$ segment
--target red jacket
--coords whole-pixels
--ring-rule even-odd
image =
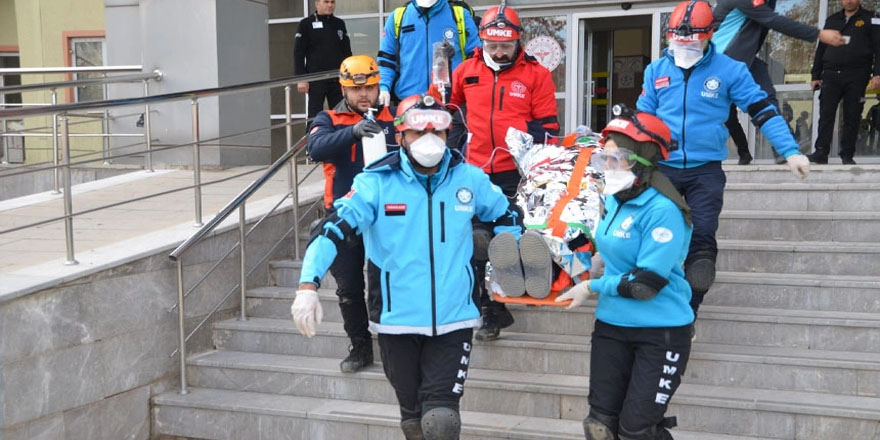
[[[489,174],[517,169],[513,159],[506,150],[505,137],[509,126],[530,133],[538,144],[543,142],[545,133],[557,134],[559,128],[554,84],[549,70],[542,66],[532,57],[524,54],[522,50],[512,66],[499,72],[494,71],[484,64],[481,51],[478,47],[474,56],[461,64],[453,73],[451,104],[467,106],[466,121],[472,136],[465,152],[467,162],[480,167]],[[505,148],[491,156],[495,147]]]

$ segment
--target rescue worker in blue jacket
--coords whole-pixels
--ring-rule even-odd
[[[447,41],[453,50],[450,59],[450,73],[480,45],[477,28],[469,10],[463,7],[453,7],[445,0],[410,0],[402,11],[399,26],[396,26],[395,14],[390,15],[386,21],[382,34],[378,56],[381,75],[380,90],[380,102],[389,106],[393,96],[395,100],[415,94],[426,93],[431,83],[433,43]]]
[[[323,163],[325,182],[324,207],[328,216],[334,212],[333,202],[349,192],[354,178],[367,165],[362,142],[363,138],[374,134],[383,138],[387,149],[396,149],[392,114],[389,109],[377,103],[379,75],[378,66],[373,59],[365,55],[357,55],[346,58],[340,65],[339,82],[344,99],[331,110],[322,111],[316,117],[310,131],[307,148],[310,159]],[[360,235],[344,241],[345,252],[341,252],[330,268],[337,285],[337,294],[345,331],[351,342],[349,355],[340,363],[340,371],[347,373],[355,372],[373,363],[373,347],[371,335],[368,330],[368,319],[365,298],[364,261],[364,246]],[[377,110],[372,120],[364,115],[372,108]]]
[[[645,71],[642,93],[637,102],[638,109],[657,116],[668,125],[680,148],[660,163],[659,168],[672,182],[683,196],[692,210],[694,230],[689,253],[685,263],[685,273],[693,291],[692,307],[696,313],[706,293],[714,282],[717,247],[715,235],[723,202],[723,194],[726,178],[720,163],[728,157],[726,142],[730,134],[723,123],[728,119],[731,103],[748,112],[752,122],[764,135],[798,178],[805,178],[809,172],[809,161],[800,152],[789,127],[777,108],[755,82],[746,65],[716,51],[711,39],[713,32],[712,9],[706,1],[688,0],[679,3],[670,16],[668,33],[669,47],[661,58],[649,64]]]
[[[402,418],[401,427],[407,439],[448,440],[460,438],[459,406],[468,367],[473,331],[481,323],[478,299],[472,296],[474,279],[470,260],[473,252],[472,219],[493,223],[496,233],[510,232],[518,238],[522,231],[520,212],[480,169],[465,163],[459,152],[446,148],[446,136],[452,117],[439,102],[439,96],[416,95],[403,100],[397,110],[395,123],[400,151],[390,153],[373,163],[355,177],[351,192],[334,202],[335,212],[317,228],[305,254],[299,288],[291,310],[299,332],[311,338],[323,316],[316,291],[325,272],[342,249],[344,240],[355,235],[363,235],[367,261],[370,328],[377,333],[384,371],[398,398]]]
[[[674,186],[657,167],[659,160],[667,160],[676,148],[668,127],[657,117],[642,112],[636,113],[619,105],[614,108],[617,118],[612,120],[602,132],[603,148],[591,156],[591,166],[604,172],[605,213],[598,224],[595,238],[598,250],[605,263],[604,273],[600,278],[580,283],[558,297],[557,302],[572,300],[569,308],[580,306],[589,295],[598,294],[594,328],[591,339],[589,414],[583,422],[586,438],[590,440],[659,440],[672,438],[667,429],[675,426],[674,418],[664,418],[669,401],[680,384],[690,354],[693,313],[689,305],[691,290],[682,270],[692,232],[689,208]]]

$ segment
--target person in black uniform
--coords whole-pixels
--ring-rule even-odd
[[[294,41],[294,75],[300,75],[338,69],[343,60],[352,55],[351,44],[344,21],[334,16],[335,0],[318,0],[314,2],[316,10],[314,14],[300,21]],[[324,109],[325,98],[331,109],[344,98],[336,79],[327,80],[298,83],[297,88],[300,93],[308,93],[308,118],[312,118]]]
[[[757,57],[757,53],[762,47],[770,29],[791,37],[810,42],[820,41],[826,44],[836,46],[843,44],[840,33],[834,30],[822,30],[796,21],[779,14],[775,10],[776,0],[717,0],[713,13],[715,24],[718,28],[712,39],[718,51],[738,61],[744,62],[749,68],[755,81],[767,94],[769,99],[776,107],[780,108],[766,62]],[[725,124],[733,137],[740,157],[739,164],[749,164],[752,159],[743,130],[736,118],[736,109],[732,106],[730,117]],[[786,161],[774,153],[778,164]]]
[[[856,164],[853,159],[866,88],[869,81],[872,89],[880,88],[880,18],[875,17],[874,12],[861,7],[860,0],[841,0],[842,10],[828,17],[824,28],[838,30],[849,40],[843,47],[829,47],[823,43],[818,45],[811,73],[813,90],[820,90],[820,112],[817,138],[814,153],[807,156],[812,163],[827,164],[838,105],[843,99],[843,126],[840,132],[840,156],[843,164]]]

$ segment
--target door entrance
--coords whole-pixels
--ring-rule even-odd
[[[578,34],[573,45],[573,56],[577,57],[574,85],[577,89],[576,102],[570,107],[574,125],[586,125],[596,132],[601,131],[612,117],[611,110],[614,104],[622,103],[634,109],[641,91],[644,71],[648,64],[660,54],[663,32],[671,8],[648,8],[575,14],[573,18],[578,22]]]
[[[597,132],[604,128],[611,117],[611,107],[615,104],[622,103],[634,109],[641,90],[644,69],[651,62],[652,32],[652,15],[639,15],[635,16],[609,17],[586,19],[582,21],[584,28],[584,59],[588,61],[584,70],[584,89],[582,111],[584,116],[581,121]]]

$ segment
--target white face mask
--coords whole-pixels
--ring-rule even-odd
[[[510,65],[511,63],[500,64],[494,60],[488,52],[484,51],[483,50],[482,55],[485,64],[492,70],[497,72],[506,67]]]
[[[682,42],[670,41],[669,45],[669,49],[673,56],[676,66],[685,69],[689,69],[702,59],[704,55],[702,43],[698,41],[690,42]]]
[[[603,193],[609,196],[621,191],[631,188],[633,186],[636,176],[630,170],[620,170],[610,169],[605,171],[604,179],[605,183]]]
[[[437,1],[438,0],[416,0],[416,4],[420,7],[425,8],[429,8],[433,6]]]
[[[445,141],[441,138],[433,133],[430,132],[423,135],[409,145],[410,154],[413,160],[419,165],[426,168],[431,168],[437,165],[442,159],[447,148]]]

